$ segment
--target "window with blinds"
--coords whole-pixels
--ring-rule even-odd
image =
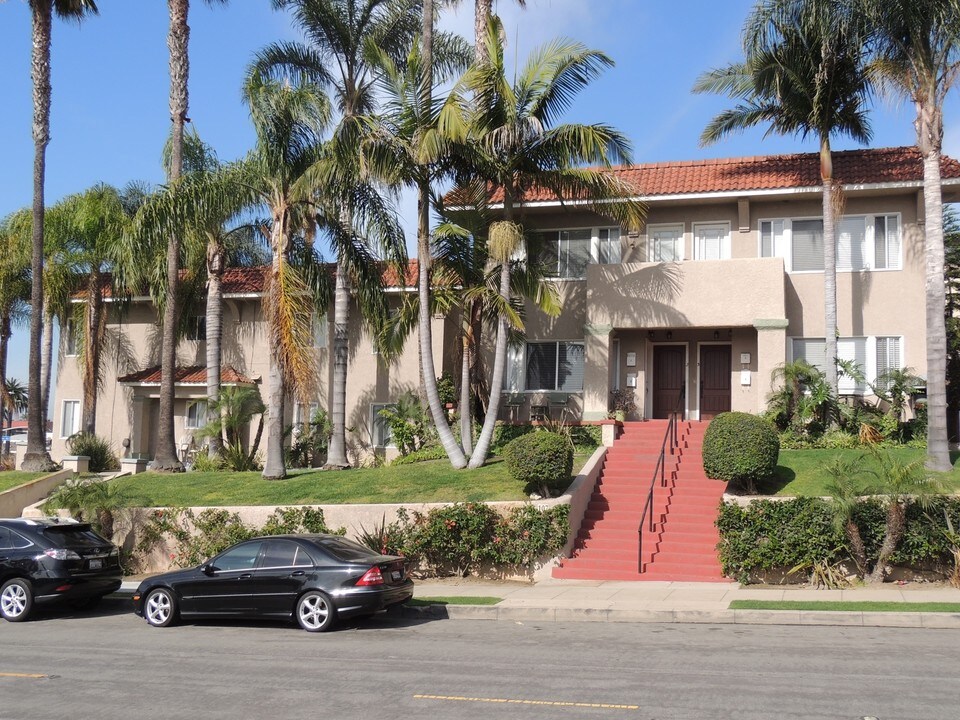
[[[859,270],[866,267],[865,259],[866,226],[865,217],[854,217],[850,218],[843,218],[836,226],[836,270]]]
[[[901,337],[877,337],[876,342],[876,384],[880,390],[887,390],[890,383],[885,377],[889,372],[902,368]]]
[[[885,216],[875,216],[874,221],[874,244],[875,260],[874,267],[878,269],[901,269],[901,241],[899,217],[895,215],[887,215]]]
[[[621,251],[620,232],[619,228],[601,228],[598,232],[597,262],[600,264],[621,264]]]
[[[584,361],[585,353],[583,342],[532,342],[523,347],[511,348],[508,354],[508,362],[504,390],[508,392],[519,392],[525,390],[576,392],[583,390]]]
[[[852,362],[861,375],[865,374],[867,366],[867,337],[841,338],[837,340],[837,356],[842,360]],[[858,393],[866,390],[866,382],[858,381],[838,368],[838,390],[842,393]]]
[[[792,271],[822,271],[824,267],[823,225],[822,218],[812,220],[794,220],[792,224]]]
[[[773,220],[760,222],[760,257],[779,257],[783,256],[785,239],[784,234],[785,224],[785,220]]]
[[[566,230],[538,233],[535,237],[537,249],[536,256],[549,276],[564,279],[583,279],[586,275],[586,269],[589,263],[610,264],[619,264],[621,260],[620,228],[588,228],[586,229]]]
[[[695,260],[718,260],[730,258],[730,229],[727,223],[719,224],[694,224],[694,234]]]
[[[675,262],[683,260],[683,226],[678,225],[668,227],[650,228],[648,238],[648,262]]]

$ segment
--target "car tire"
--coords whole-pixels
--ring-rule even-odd
[[[324,632],[330,629],[336,622],[337,612],[330,597],[322,591],[314,590],[308,592],[301,596],[296,605],[295,614],[297,621],[301,628],[309,632]]]
[[[33,607],[33,592],[31,582],[23,578],[15,578],[5,582],[0,590],[0,616],[11,622],[19,622],[27,620]]]
[[[147,623],[155,627],[167,627],[173,624],[177,618],[177,604],[172,591],[166,588],[158,588],[148,592],[143,602],[143,616]]]

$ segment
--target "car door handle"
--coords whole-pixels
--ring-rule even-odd
[[[305,571],[295,571],[291,573],[291,577],[301,577],[305,575]]]
[[[250,579],[254,576],[250,573],[246,573],[239,576],[239,579],[243,580],[248,579]]]

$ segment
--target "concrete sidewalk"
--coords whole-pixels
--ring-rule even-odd
[[[558,622],[581,621],[608,622],[819,625],[960,629],[960,613],[731,610],[728,606],[732,600],[879,601],[916,603],[933,602],[960,602],[960,589],[921,583],[897,584],[841,590],[822,590],[789,586],[765,587],[742,587],[735,583],[625,582],[573,580],[546,580],[535,584],[446,579],[438,581],[424,580],[415,582],[415,598],[491,597],[503,598],[497,605],[436,605],[404,608],[405,614],[438,618],[511,621],[516,622]],[[129,596],[136,589],[138,582],[124,582],[120,592]]]

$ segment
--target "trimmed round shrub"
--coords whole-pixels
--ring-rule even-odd
[[[777,464],[780,447],[779,437],[773,425],[768,421],[758,416],[739,412],[728,412],[716,416],[706,430],[703,446],[703,461],[706,474],[711,478],[734,482],[752,491],[756,481],[765,479],[773,475]]]
[[[568,439],[556,433],[539,431],[518,437],[507,444],[503,451],[503,458],[512,477],[525,484],[524,492],[530,493],[536,492],[545,498],[562,491],[569,485],[573,464],[573,447]]]

